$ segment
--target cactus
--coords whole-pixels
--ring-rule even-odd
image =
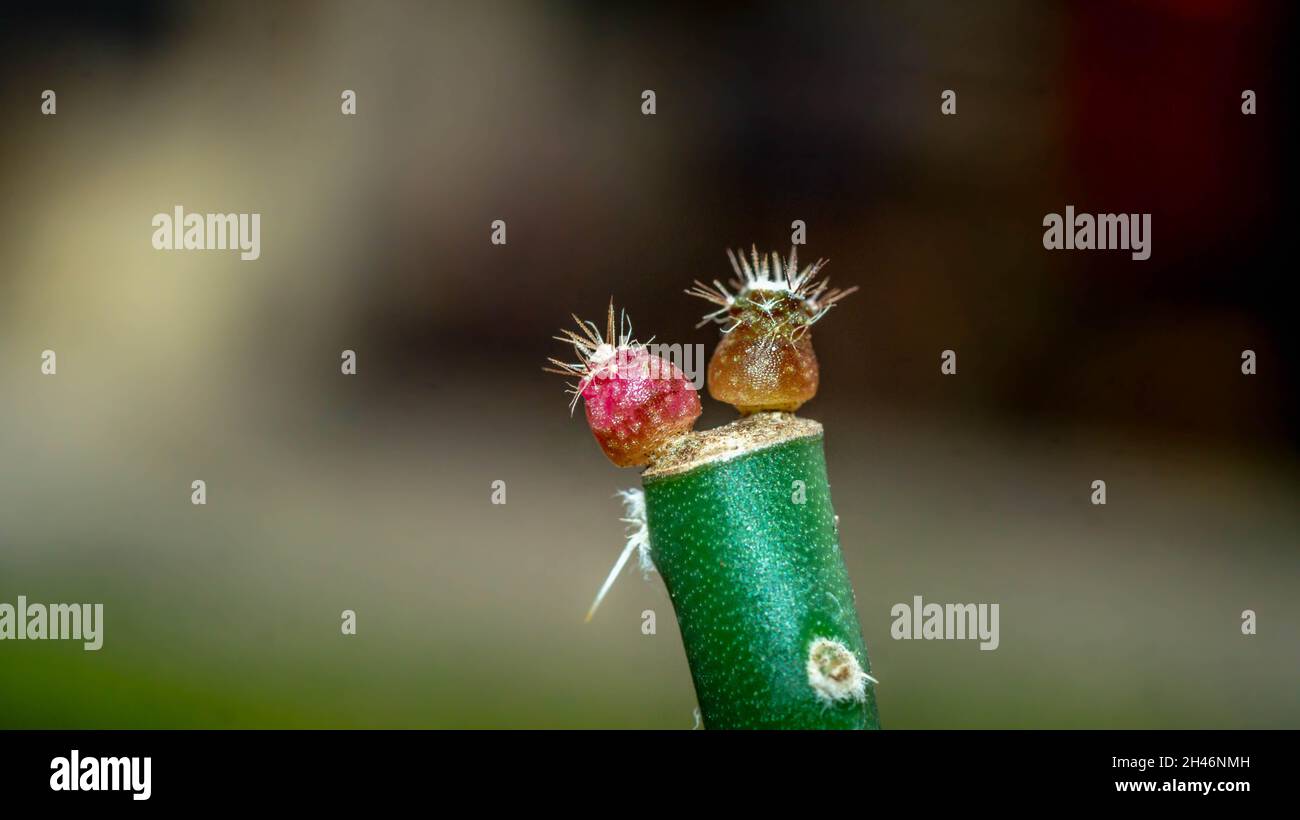
[[[635,342],[625,316],[616,335],[612,300],[604,335],[589,321],[557,338],[572,345],[579,361],[571,364],[552,358],[550,371],[573,377],[571,412],[582,397],[590,427],[606,455],[617,465],[643,467],[643,491],[624,491],[630,534],[623,551],[588,612],[588,621],[635,550],[643,569],[662,573],[676,612],[706,728],[879,728],[870,664],[857,620],[856,603],[841,554],[826,472],[821,424],[791,414],[816,394],[820,375],[809,329],[854,289],[831,289],[828,280],[815,281],[824,261],[799,269],[794,250],[784,263],[774,252],[770,262],[754,250],[748,261],[728,251],[736,276],[733,293],[715,279],[712,288],[699,282],[688,292],[719,306],[703,320],[723,324],[723,339],[708,365],[708,387],[712,397],[733,405],[745,417],[713,431],[691,431],[701,411],[698,395],[684,373]]]

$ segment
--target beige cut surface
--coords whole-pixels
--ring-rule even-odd
[[[775,412],[762,412],[747,416],[715,429],[689,433],[673,441],[658,454],[642,474],[643,482],[688,472],[705,464],[724,461],[792,440],[823,435],[823,426],[818,422],[798,417],[791,413]]]

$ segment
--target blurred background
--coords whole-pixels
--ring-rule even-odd
[[[716,328],[693,329],[705,305],[681,292],[693,280],[727,276],[726,246],[787,251],[793,219],[807,222],[806,261],[826,256],[834,283],[862,287],[817,327],[822,393],[801,412],[826,424],[830,477],[885,727],[1300,727],[1300,483],[1294,302],[1286,296],[1284,180],[1294,174],[1282,127],[1285,21],[1281,5],[1136,0],[1058,5],[1041,2],[757,5],[741,10],[534,3],[17,4],[0,13],[0,601],[103,602],[106,640],[98,653],[61,641],[0,643],[0,727],[692,727],[695,698],[669,601],[658,578],[621,577],[591,625],[582,616],[623,544],[616,491],[639,480],[607,462],[542,359],[565,352],[550,337],[574,312],[597,319],[612,293],[644,339],[715,346]],[[1154,253],[1143,263],[1122,252],[1045,252],[1042,217],[1069,204],[1084,212],[1152,212]],[[890,607],[917,594],[929,601],[999,603],[1002,645],[890,640]],[[262,256],[152,250],[153,213],[260,212]],[[702,427],[728,422],[734,411],[706,399]],[[941,350],[958,351],[958,375],[939,375]],[[958,116],[940,116],[942,90],[957,91]],[[340,375],[341,350],[357,351],[358,375]],[[357,91],[357,116],[340,115],[341,90]],[[1241,610],[1258,612],[1258,635],[1241,635]],[[508,222],[508,245],[489,244],[494,219]],[[192,480],[207,481],[207,506],[190,505]],[[1092,480],[1108,482],[1108,505],[1090,504]],[[42,350],[57,351],[58,376],[41,375]],[[1241,90],[1257,92],[1258,115],[1241,115]],[[340,635],[342,610],[357,612],[357,636]],[[42,90],[57,91],[57,115],[40,115]],[[1241,375],[1244,348],[1258,353],[1258,375]],[[644,609],[657,611],[657,635],[640,633]],[[657,114],[641,115],[644,89],[657,92]],[[496,479],[507,482],[507,505],[489,503]]]

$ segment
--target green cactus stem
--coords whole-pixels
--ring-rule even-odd
[[[821,424],[786,413],[757,413],[715,430],[688,433],[642,474],[652,558],[666,585],[674,605],[705,728],[865,729],[880,726],[868,657],[857,619],[855,598],[842,557],[826,471]]]

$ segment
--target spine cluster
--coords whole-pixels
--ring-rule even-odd
[[[748,256],[727,250],[735,276],[725,285],[715,278],[710,285],[697,280],[686,292],[717,306],[699,324],[721,324],[722,338],[707,367],[707,384],[710,395],[746,414],[764,411],[793,412],[817,394],[819,369],[810,330],[835,304],[858,288],[831,288],[829,278],[817,278],[826,260],[799,268],[795,249],[783,261],[779,254],[760,255],[754,247]],[[577,362],[550,359],[549,371],[573,377],[571,411],[582,397],[588,422],[605,454],[618,466],[645,466],[671,441],[690,431],[702,410],[697,392],[680,368],[648,351],[632,337],[630,321],[623,314],[616,329],[614,307],[611,300],[604,335],[595,324],[574,317],[578,330],[565,330],[556,338],[573,346]]]

